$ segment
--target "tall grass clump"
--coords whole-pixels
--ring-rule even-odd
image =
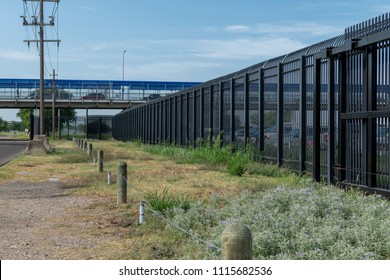
[[[215,245],[221,247],[220,239],[222,232],[227,225],[235,221],[239,221],[249,226],[253,236],[253,259],[311,259],[315,260],[336,259],[350,259],[355,260],[376,259],[390,259],[390,236],[388,232],[390,225],[390,202],[376,196],[366,196],[356,190],[344,191],[334,187],[327,187],[305,180],[300,188],[281,186],[262,195],[245,192],[234,198],[215,195],[208,203],[196,203],[186,213],[179,209],[175,210],[174,223],[190,231],[196,231],[197,235]],[[195,256],[200,252],[204,252],[203,258],[212,259],[220,258],[219,252],[212,250],[205,250],[204,245],[195,241],[191,241],[191,249],[184,258],[190,258]]]
[[[161,155],[173,159],[180,164],[202,164],[226,168],[229,174],[240,176],[245,173],[249,164],[254,161],[254,148],[249,147],[245,150],[241,148],[236,148],[232,145],[222,145],[221,142],[220,135],[210,140],[210,138],[205,141],[197,141],[195,147],[193,146],[185,148],[177,147],[169,145],[159,145],[147,146],[145,147],[146,151],[156,155]]]
[[[180,197],[174,196],[168,193],[168,189],[166,188],[161,192],[163,193],[158,193],[157,190],[153,191],[147,193],[146,198],[146,200],[151,208],[156,211],[158,211],[162,213],[170,209],[177,207],[184,210],[188,210],[190,206],[189,200],[183,197]]]

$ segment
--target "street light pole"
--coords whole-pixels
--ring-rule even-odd
[[[124,80],[124,70],[125,60],[125,56],[126,50],[124,50],[123,52],[123,56],[122,71],[122,83]],[[124,97],[124,85],[122,85],[122,100]]]
[[[123,65],[122,70],[122,81],[124,81],[124,66],[125,58],[124,60],[126,51],[125,49],[123,52],[123,63],[122,67]]]

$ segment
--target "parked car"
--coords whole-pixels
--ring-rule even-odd
[[[256,144],[258,140],[258,135],[259,131],[257,127],[250,127],[249,130],[249,139],[251,142]],[[239,131],[236,131],[236,140],[239,141],[244,141],[244,133],[245,133],[244,129],[240,129]]]
[[[104,94],[100,93],[90,93],[90,94],[83,96],[79,99],[84,100],[102,100],[106,99],[106,96]]]
[[[143,100],[152,100],[160,98],[162,96],[159,94],[151,94],[143,98]]]

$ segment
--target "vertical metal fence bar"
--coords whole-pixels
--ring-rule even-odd
[[[156,108],[156,103],[152,103],[151,106],[151,144],[155,144],[156,132],[156,112],[157,106]]]
[[[204,91],[203,87],[201,87],[200,92],[200,121],[199,130],[200,128],[199,138],[203,140],[204,138],[204,120],[205,104]],[[209,94],[211,94],[210,91]]]
[[[338,162],[340,170],[339,171],[339,176],[338,181],[342,183],[346,180],[346,129],[347,129],[346,125],[346,121],[342,119],[342,114],[346,113],[347,107],[347,103],[346,105],[347,99],[346,95],[347,89],[347,72],[346,68],[347,66],[346,55],[345,53],[339,56],[339,113],[338,117],[339,121],[339,138],[338,142],[339,144],[338,154],[339,162]]]
[[[177,113],[176,103],[177,95],[175,95],[171,98],[170,99],[170,136],[170,143],[171,145],[175,145],[176,143],[176,111]]]
[[[145,135],[144,139],[144,143],[147,144],[149,139],[149,105],[146,105],[144,111],[144,126],[145,124],[144,131],[144,135]]]
[[[169,107],[170,99],[166,98],[164,101],[165,106],[165,110],[164,119],[165,119],[164,126],[164,143],[169,143],[169,139],[168,132],[170,130],[168,130],[170,126],[169,117],[170,112]]]
[[[314,105],[313,116],[313,177],[318,183],[320,180],[320,153],[321,155],[320,143],[321,139],[320,138],[321,124],[320,120],[321,114],[321,58],[315,58],[314,63],[314,70],[313,93],[313,101]]]
[[[377,48],[376,44],[372,44],[367,50],[367,77],[367,110],[372,112],[377,110]],[[377,179],[377,165],[376,167],[377,159],[376,160],[377,152],[377,143],[376,139],[377,125],[377,118],[368,118],[367,149],[367,173],[368,178],[367,185],[370,188],[375,188]]]
[[[190,104],[189,99],[190,101],[190,92],[186,92],[186,97],[185,114],[185,118],[186,126],[185,133],[185,137],[183,145],[187,146],[189,145],[189,141],[190,137],[189,138],[190,131],[190,127],[189,129],[190,123],[190,113],[189,115]]]
[[[307,100],[306,77],[306,60],[305,56],[301,56],[300,61],[300,106],[299,104],[300,112],[300,167],[300,173],[304,173],[306,169],[306,149],[307,129],[306,131],[307,123]]]
[[[176,122],[177,130],[177,145],[181,146],[182,144],[182,131],[183,127],[182,122],[183,115],[182,111],[182,94],[179,94],[178,96],[177,109],[177,124]]]
[[[283,107],[284,100],[283,99],[283,64],[279,62],[278,67],[277,88],[277,125],[278,129],[277,130],[278,134],[277,145],[277,162],[279,166],[283,166],[283,137],[284,133],[283,116],[284,116]]]
[[[230,142],[233,144],[235,141],[235,83],[233,77],[230,81],[230,126],[231,130],[230,137]]]
[[[214,130],[213,125],[214,124],[213,119],[214,114],[213,110],[214,106],[213,107],[214,93],[214,87],[215,86],[211,85],[209,87],[209,131],[208,135],[210,138],[210,140],[211,142],[214,134]]]
[[[146,133],[147,127],[147,123],[146,110],[147,106],[143,106],[142,109],[142,124],[141,128],[142,132],[142,141],[145,145],[146,141],[146,137],[147,135]]]
[[[259,132],[258,136],[259,138],[258,145],[259,151],[263,152],[264,150],[264,101],[264,89],[265,91],[264,84],[264,72],[262,66],[259,70],[259,117],[258,122],[259,120]]]
[[[146,144],[147,142],[148,123],[148,118],[147,114],[148,110],[147,111],[148,106],[144,106],[143,109],[143,128],[142,126],[143,134],[143,143]]]
[[[245,73],[244,80],[244,148],[246,149],[248,144],[249,138],[249,114],[250,110],[249,99],[249,77],[248,73]]]
[[[220,140],[222,146],[224,141],[223,133],[224,117],[223,119],[224,109],[224,100],[223,87],[223,83],[222,80],[219,84],[219,96],[220,94],[219,103],[219,126]]]
[[[335,135],[335,116],[334,112],[335,108],[335,79],[334,81],[335,75],[334,69],[335,65],[334,58],[329,58],[328,65],[328,141],[328,145],[327,154],[328,152],[327,161],[327,181],[329,185],[333,184],[334,178],[334,171],[335,139],[334,141]]]
[[[147,116],[148,114],[148,128],[147,143],[150,144],[151,144],[152,127],[152,119],[153,121],[151,107],[150,103],[147,107],[148,112]]]
[[[192,126],[193,140],[192,138],[193,142],[192,144],[195,148],[196,143],[196,139],[197,135],[196,136],[197,128],[197,111],[196,96],[196,92],[194,89],[192,93],[193,97],[193,106],[192,111],[193,109],[192,122],[193,122]]]

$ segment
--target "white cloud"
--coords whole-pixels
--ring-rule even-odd
[[[219,27],[215,25],[211,26],[207,26],[205,29],[206,32],[215,32],[219,30]]]
[[[95,51],[100,51],[111,48],[112,46],[112,44],[108,42],[106,43],[98,43],[92,46],[91,48]]]
[[[88,6],[82,6],[84,5],[80,6],[80,8],[86,10],[93,11],[96,9]]]
[[[343,33],[343,29],[338,26],[326,24],[322,24],[313,22],[285,22],[283,23],[272,24],[268,23],[259,23],[253,26],[241,25],[229,25],[224,28],[225,31],[230,32],[242,33],[255,34],[265,34],[274,35],[285,34],[287,35],[300,33],[298,34],[313,36],[323,36],[339,34]]]
[[[334,34],[342,34],[339,32],[343,32],[343,28],[336,26],[326,24],[322,24],[311,22],[295,22],[297,23],[274,24],[270,24],[264,23],[258,24],[254,30],[255,33],[272,34],[288,34],[297,33],[314,36],[320,36]]]
[[[30,61],[28,62],[34,61],[38,61],[39,59],[38,53],[35,51],[35,47],[34,49],[29,51],[26,48],[26,51],[3,50],[0,49],[0,58],[8,60],[21,61]]]
[[[231,32],[247,32],[251,31],[251,27],[244,25],[230,25],[225,27],[225,30]]]
[[[388,13],[389,10],[390,12],[390,5],[380,5],[376,6],[373,6],[372,8],[373,12],[377,15],[375,16],[379,16],[383,14]]]
[[[292,40],[288,38],[278,37],[261,37],[263,38],[249,39],[225,40],[204,40],[197,43],[198,47],[194,55],[205,58],[218,59],[241,60],[254,59],[253,64],[260,62],[260,60],[285,54],[305,47],[305,45],[300,42]]]

